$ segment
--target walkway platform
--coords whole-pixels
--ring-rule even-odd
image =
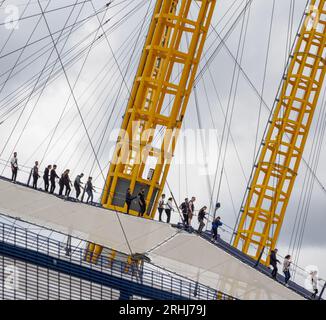
[[[305,294],[300,294],[273,280],[265,274],[256,270],[244,259],[239,258],[235,254],[223,247],[214,245],[198,235],[191,234],[166,224],[130,216],[119,214],[120,219],[129,241],[133,253],[147,253],[155,265],[176,273],[198,283],[205,285],[239,299],[245,299],[298,300],[306,298]],[[0,213],[15,218],[69,235],[129,254],[130,252],[117,217],[116,213],[108,210],[63,200],[54,196],[0,179]]]

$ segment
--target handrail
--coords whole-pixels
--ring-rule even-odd
[[[67,256],[65,249],[65,242],[31,232],[27,229],[16,226],[12,226],[4,222],[0,222],[0,241],[5,243],[35,251],[40,253],[78,265],[86,266],[91,269],[112,275],[122,279],[128,279],[153,288],[160,288],[164,291],[170,292],[176,294],[180,294],[187,299],[215,299],[218,294],[221,295],[221,293],[204,285],[198,284],[194,281],[176,275],[166,274],[151,269],[152,265],[145,261],[141,269],[136,269],[129,265],[129,272],[123,272],[128,264],[123,261],[116,260],[109,266],[107,257],[101,255],[98,260],[97,264],[92,264],[87,262],[83,259],[87,245],[86,240],[78,246],[71,246],[71,255]],[[228,295],[222,294],[222,299],[235,299]],[[195,297],[193,290],[198,285],[197,295]]]

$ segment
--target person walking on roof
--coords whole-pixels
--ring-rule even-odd
[[[129,214],[131,204],[133,203],[131,202],[137,198],[137,196],[133,196],[131,192],[131,190],[132,189],[128,188],[126,193],[126,197],[125,202],[127,206],[127,210],[126,214]]]
[[[213,236],[212,240],[215,241],[219,240],[218,239],[218,228],[222,226],[224,224],[221,221],[221,217],[219,216],[213,220],[212,225],[212,230]]]
[[[189,199],[187,198],[185,198],[185,201],[181,204],[179,208],[182,212],[183,216],[183,221],[186,228],[188,227],[188,223],[189,219],[188,221],[189,204]]]
[[[50,193],[53,194],[56,188],[56,179],[59,179],[59,177],[56,172],[57,166],[58,165],[53,165],[53,167],[51,171],[50,172],[50,183],[51,181]]]
[[[67,170],[65,171],[61,174],[61,176],[59,180],[59,196],[62,196],[64,188],[64,177],[66,173]]]
[[[95,190],[92,183],[92,177],[89,177],[85,187],[85,190],[88,196],[87,199],[86,203],[89,203],[89,200],[92,205],[93,203],[93,192],[95,192]]]
[[[83,189],[82,184],[83,184],[81,180],[84,176],[84,174],[82,173],[76,177],[74,182],[74,186],[76,193],[76,199],[79,200],[79,196],[81,192],[82,187]]]
[[[290,267],[292,262],[291,260],[291,256],[289,255],[287,255],[284,260],[283,265],[283,272],[285,276],[285,285],[288,286],[288,283],[291,277],[290,271]]]
[[[165,199],[166,195],[164,194],[162,194],[161,198],[158,205],[159,217],[159,222],[162,222],[162,214],[164,210],[166,205],[165,203]]]
[[[47,193],[49,189],[49,180],[50,170],[52,169],[52,165],[49,165],[45,168],[43,176],[44,184],[44,189]]]
[[[12,159],[11,157],[11,162],[12,178],[12,182],[16,183],[16,181],[18,170],[18,165],[17,152],[14,152]]]
[[[139,210],[138,216],[141,217],[143,217],[146,211],[146,205],[145,194],[145,190],[146,189],[142,188],[138,195]]]
[[[68,169],[67,168],[66,173],[64,176],[64,185],[66,189],[65,195],[67,199],[69,197],[71,190],[72,183],[69,176],[70,170]]]
[[[35,161],[35,164],[32,170],[33,184],[33,189],[37,189],[37,183],[40,176],[39,174],[38,161]]]
[[[66,189],[65,196],[69,195],[70,191],[71,191],[70,184],[71,182],[69,176],[70,170],[68,169],[64,171],[60,178],[59,183],[60,188],[59,191],[59,196],[62,196],[63,194],[64,187],[66,187]]]
[[[312,271],[310,274],[311,278],[311,282],[313,290],[313,293],[311,297],[312,299],[316,299],[317,295],[319,291],[318,290],[318,272],[316,271]]]
[[[273,249],[275,250],[271,250],[270,257],[270,264],[273,268],[271,276],[276,280],[277,278],[278,269],[277,264],[281,262],[277,259],[277,257],[278,249]]]
[[[198,233],[201,234],[203,230],[203,229],[205,226],[204,220],[208,218],[206,218],[207,211],[206,213],[207,207],[205,206],[199,211],[198,216],[198,220],[199,224]]]
[[[192,221],[195,211],[194,203],[196,200],[195,196],[194,198],[193,196],[189,202],[188,220],[188,226],[191,226]]]
[[[165,208],[165,212],[167,216],[167,223],[170,223],[171,216],[171,212],[174,211],[173,206],[173,199],[174,198],[170,197],[167,202]]]

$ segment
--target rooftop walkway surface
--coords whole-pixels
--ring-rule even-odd
[[[270,278],[268,269],[260,265],[254,269],[256,262],[221,240],[216,244],[210,243],[210,234],[204,234],[202,237],[164,223],[121,214],[118,214],[132,250],[135,253],[147,253],[155,265],[176,273],[197,282],[228,294],[239,299],[254,299],[297,300],[310,298],[311,293],[294,283],[290,283],[290,289]],[[88,241],[94,242],[108,248],[112,248],[120,252],[128,254],[130,252],[116,213],[109,210],[70,201],[65,201],[55,196],[29,188],[19,184],[14,184],[4,179],[0,179],[0,213],[30,223]]]

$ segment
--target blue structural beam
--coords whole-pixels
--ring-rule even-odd
[[[131,299],[133,295],[139,296],[144,298],[156,300],[186,300],[190,297],[185,297],[166,291],[121,278],[73,263],[52,257],[45,254],[9,244],[8,243],[0,242],[0,255],[17,260],[21,261],[58,272],[107,287],[120,291],[120,300],[126,300]]]

